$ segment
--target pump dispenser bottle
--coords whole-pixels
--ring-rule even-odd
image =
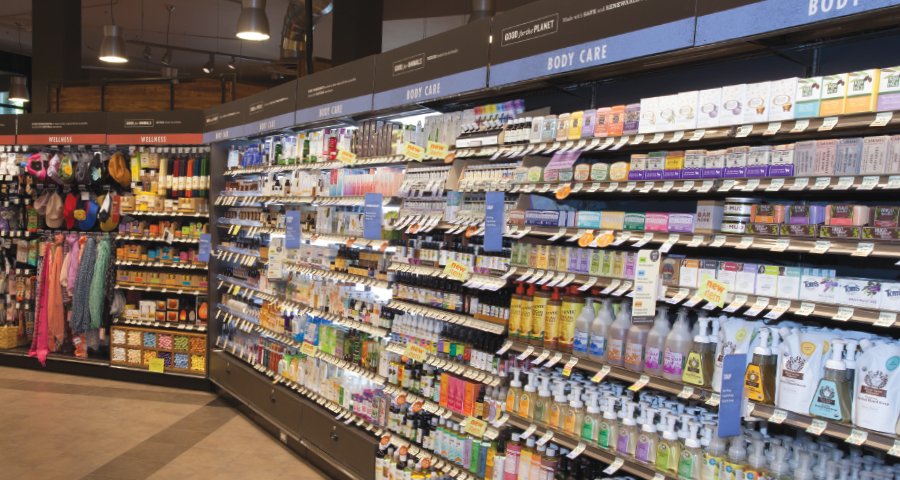
[[[752,361],[748,366],[745,375],[745,396],[752,401],[769,405],[773,405],[775,396],[776,372],[777,355],[773,355],[771,349],[767,346],[770,332],[769,328],[759,328],[759,345],[754,348]]]
[[[618,437],[618,420],[615,411],[615,406],[616,398],[612,396],[607,397],[608,407],[604,413],[603,418],[598,429],[598,443],[599,447],[611,450],[616,452],[616,445]]]
[[[535,383],[535,372],[525,372],[529,377],[528,383],[524,388],[519,401],[518,416],[528,419],[533,419],[535,415],[535,407],[537,400],[537,389]]]
[[[668,320],[667,307],[661,306],[657,308],[657,316],[652,327],[647,336],[646,345],[644,351],[644,371],[650,374],[660,376],[663,372],[663,355],[667,338],[671,331]]]
[[[562,421],[562,429],[568,434],[574,436],[580,435],[580,430],[583,424],[584,414],[583,402],[581,399],[581,394],[582,386],[573,385],[572,390],[571,399],[565,411],[565,417]]]
[[[790,466],[786,460],[788,451],[786,447],[778,446],[774,447],[775,451],[775,459],[770,463],[766,477],[767,479],[780,480],[793,480],[790,474]]]
[[[589,342],[589,357],[592,361],[599,362],[607,362],[607,349],[609,329],[615,318],[609,298],[603,298],[601,306],[591,325],[590,341]]]
[[[558,429],[563,430],[565,425],[565,412],[568,406],[567,398],[564,393],[565,385],[564,381],[560,381],[555,384],[555,392],[552,403],[550,407],[549,426]]]
[[[820,380],[810,405],[809,412],[814,417],[826,420],[842,422],[850,422],[851,416],[850,402],[852,386],[847,382],[846,368],[842,359],[844,342],[840,340],[835,340],[831,342],[832,358],[826,361],[824,377]]]
[[[701,480],[701,469],[703,460],[700,441],[696,438],[698,425],[694,424],[691,428],[691,436],[685,440],[685,445],[679,457],[678,468],[678,478],[681,480]]]
[[[616,451],[633,457],[635,453],[638,434],[638,430],[634,415],[634,410],[637,405],[635,402],[626,402],[626,413],[619,430],[616,447]]]
[[[647,464],[654,465],[655,463],[658,446],[659,438],[656,427],[653,423],[655,413],[651,412],[642,420],[641,432],[638,436],[635,453],[635,457],[639,462]]]
[[[745,462],[747,458],[747,453],[743,436],[739,435],[731,438],[731,444],[720,475],[724,475],[726,478],[719,480],[743,480],[742,476],[738,476],[738,472],[742,472],[746,469]]]
[[[595,317],[594,308],[594,298],[587,298],[585,305],[576,319],[575,324],[575,328],[573,350],[573,355],[583,358],[588,358],[588,353],[590,341],[590,333],[591,325]]]
[[[614,321],[609,328],[609,333],[607,341],[607,363],[618,366],[623,366],[625,359],[625,344],[631,322],[631,306],[630,302],[626,301],[622,305]]]
[[[509,412],[517,413],[522,393],[522,383],[519,379],[520,372],[519,368],[513,368],[513,379],[510,383],[506,398],[506,411]]]
[[[715,351],[713,345],[706,334],[708,319],[702,316],[699,320],[701,324],[698,335],[694,339],[693,348],[688,356],[682,379],[686,383],[706,388],[710,387],[714,369],[714,357]]]
[[[551,377],[547,376],[540,377],[541,383],[534,409],[534,421],[539,424],[545,425],[549,424],[551,405],[551,393],[549,388],[549,384]]]
[[[675,423],[678,416],[671,414],[667,414],[665,418],[667,425],[662,437],[657,447],[656,466],[658,470],[666,472],[670,474],[677,474],[678,465],[680,454],[680,448],[677,435],[675,431]]]
[[[662,373],[663,377],[669,380],[678,381],[682,381],[684,365],[691,350],[693,345],[693,336],[690,331],[686,309],[680,308],[675,323],[672,329],[666,337],[662,363],[663,364]]]
[[[589,391],[590,401],[582,422],[581,439],[587,442],[597,442],[599,429],[602,416],[597,402],[599,393],[598,391]]]
[[[752,452],[748,457],[743,473],[746,480],[764,480],[766,473],[766,465],[767,463],[765,455],[765,441],[761,438],[752,440]]]

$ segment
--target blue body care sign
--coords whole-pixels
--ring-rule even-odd
[[[364,219],[364,238],[368,240],[378,240],[382,238],[382,209],[383,195],[378,193],[367,193],[365,196]]]
[[[199,248],[198,257],[200,262],[208,263],[209,262],[211,247],[211,234],[201,234],[199,241]]]
[[[300,241],[302,237],[302,212],[298,211],[288,211],[286,217],[286,224],[285,228],[286,232],[285,245],[285,249],[298,249],[300,246]]]
[[[746,354],[725,355],[723,360],[722,375],[718,422],[718,438],[738,436],[741,432],[742,406],[744,398],[744,382],[747,359]]]
[[[484,245],[487,252],[497,252],[502,250],[502,242],[503,226],[505,225],[504,216],[504,206],[505,194],[501,192],[486,192]]]

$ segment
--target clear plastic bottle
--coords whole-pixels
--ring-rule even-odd
[[[653,414],[651,413],[642,423],[641,431],[638,437],[636,446],[635,455],[636,460],[642,463],[653,465],[655,464],[657,449],[659,438],[656,427],[653,423]]]
[[[607,340],[609,329],[615,318],[611,304],[611,300],[603,297],[601,306],[591,325],[591,330],[588,356],[592,361],[599,362],[607,362]]]
[[[537,401],[537,390],[535,382],[535,372],[525,372],[529,377],[529,382],[524,388],[519,400],[518,416],[531,420],[534,418],[535,412],[535,405]]]
[[[680,447],[675,429],[675,423],[677,416],[669,414],[666,415],[667,427],[658,445],[656,460],[656,466],[657,470],[663,471],[674,476],[677,475],[678,464],[680,456]]]
[[[762,438],[752,440],[752,452],[748,457],[743,473],[746,480],[764,480],[766,471],[765,442]]]
[[[686,383],[706,388],[710,388],[714,369],[714,356],[715,354],[714,345],[706,334],[708,318],[700,318],[700,334],[695,337],[693,348],[688,356],[682,379]]]
[[[573,385],[571,388],[572,392],[570,401],[565,411],[564,419],[561,420],[562,428],[566,433],[572,436],[576,436],[580,435],[584,417],[583,401],[581,399],[582,386]]]
[[[742,475],[739,477],[737,472],[743,472],[746,467],[745,463],[747,458],[747,453],[744,437],[740,435],[732,438],[730,447],[720,475],[720,480],[742,480]],[[724,479],[722,477],[724,474]]]
[[[835,340],[831,342],[832,358],[826,361],[824,378],[820,379],[809,408],[810,415],[821,419],[846,423],[850,421],[851,408],[850,410],[851,387],[847,381],[846,367],[842,359],[844,342],[840,340]]]
[[[616,398],[612,396],[607,397],[608,407],[604,414],[598,430],[598,446],[616,452],[616,444],[618,437],[618,420],[615,411],[615,406]]]
[[[671,330],[669,324],[667,312],[668,308],[660,305],[657,309],[657,316],[652,327],[647,336],[646,345],[644,351],[644,371],[649,374],[660,376],[663,371],[663,356],[668,336]]]
[[[541,383],[535,404],[534,411],[533,421],[541,425],[548,425],[549,423],[551,407],[551,392],[549,388],[549,384],[551,377],[547,376],[540,377]]]
[[[686,309],[680,308],[674,326],[666,338],[663,356],[663,367],[662,376],[669,380],[678,381],[682,381],[683,370],[685,362],[693,346],[693,336],[690,331]]]
[[[507,412],[517,413],[520,401],[519,402],[522,392],[522,383],[519,379],[520,369],[514,366],[513,371],[513,380],[511,380],[507,393],[506,408]]]
[[[583,358],[588,358],[588,353],[590,342],[591,325],[595,317],[593,304],[595,299],[587,297],[586,302],[575,322],[575,331],[573,349],[573,355]]]
[[[678,476],[679,480],[701,480],[702,461],[703,461],[700,441],[692,436],[685,441],[685,446],[680,455],[678,466]]]
[[[625,348],[625,344],[629,329],[631,325],[631,305],[629,301],[624,301],[614,321],[609,328],[609,333],[607,341],[607,363],[618,366],[624,366]]]
[[[550,407],[550,414],[548,424],[549,426],[560,430],[564,430],[565,424],[565,412],[568,406],[568,400],[564,392],[565,384],[563,381],[558,381],[555,385],[555,392],[552,403]]]
[[[583,418],[582,423],[581,438],[586,442],[592,442],[596,443],[598,440],[598,435],[600,424],[602,420],[602,416],[597,402],[599,393],[596,390],[589,393],[590,397],[590,401],[586,410],[586,413]]]
[[[632,324],[629,329],[626,338],[625,346],[624,365],[627,369],[638,372],[644,372],[644,356],[645,348],[648,336],[651,329],[651,325],[636,325]]]
[[[626,454],[634,458],[637,443],[638,431],[637,424],[634,415],[634,410],[637,405],[635,402],[626,402],[626,414],[619,429],[616,447],[617,453]]]
[[[770,463],[766,477],[767,479],[780,480],[793,480],[790,474],[790,466],[786,460],[788,451],[787,447],[781,446],[775,446],[775,460]]]

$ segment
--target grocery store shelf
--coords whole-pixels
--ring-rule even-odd
[[[144,321],[115,318],[112,323],[113,325],[122,326],[127,326],[158,329],[161,330],[165,330],[189,332],[197,332],[204,333],[208,330],[206,325],[190,325],[182,323],[174,322]]]
[[[387,270],[418,275],[431,276],[452,281],[460,281],[449,277],[442,268],[411,264],[399,262],[394,262]],[[463,286],[483,290],[496,291],[504,287],[508,284],[508,280],[482,274],[470,273],[463,282]]]
[[[234,235],[238,233],[242,230],[247,232],[247,235],[266,234],[285,235],[285,229],[281,229],[272,227],[262,227],[256,221],[256,225],[251,225],[237,224],[226,222],[222,222],[220,219],[220,223],[216,225],[219,228],[228,228],[230,234]]]
[[[285,260],[285,269],[296,273],[307,274],[323,278],[327,278],[342,281],[349,281],[364,285],[383,289],[387,289],[391,288],[391,283],[387,281],[354,274],[332,271],[307,265],[294,261]]]
[[[205,295],[208,291],[205,289],[201,289],[178,287],[135,285],[130,285],[117,283],[115,288],[126,290],[141,291],[165,293],[193,295]]]
[[[208,218],[210,213],[206,212],[166,212],[144,211],[123,211],[121,215],[130,216],[150,216],[173,217],[185,217]]]
[[[331,244],[335,243],[344,244],[348,247],[355,246],[365,247],[369,246],[373,247],[378,247],[382,252],[389,248],[394,248],[390,244],[390,240],[381,239],[375,240],[368,240],[359,236],[314,233],[304,232],[303,239],[308,240],[312,243],[321,242]]]
[[[147,241],[169,243],[168,240],[161,236],[134,235],[130,234],[119,234],[114,238],[117,240]],[[199,243],[199,238],[185,238],[176,236],[171,241],[175,243]]]
[[[387,306],[391,308],[415,314],[418,314],[455,324],[457,324],[496,334],[501,334],[506,330],[506,325],[501,325],[477,319],[472,316],[449,311],[397,300],[391,300]]]
[[[449,372],[492,386],[498,385],[507,378],[495,375],[490,372],[468,365],[430,354],[426,354],[421,362]],[[388,351],[401,355],[405,354],[406,348],[406,344],[395,342],[390,342],[386,347]]]
[[[115,264],[118,266],[145,267],[160,267],[165,268],[188,269],[208,270],[208,264],[186,264],[167,262],[132,261],[125,260],[116,260]]]

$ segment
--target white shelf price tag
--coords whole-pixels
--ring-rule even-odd
[[[802,302],[800,307],[796,314],[803,316],[808,316],[813,313],[816,307],[816,303],[806,302]]]
[[[893,325],[896,321],[897,315],[896,313],[888,312],[880,312],[878,320],[874,324],[875,326],[884,327],[889,327]]]
[[[775,178],[771,180],[769,186],[764,190],[768,192],[778,191],[784,186],[785,182],[785,178]]]
[[[740,243],[734,248],[738,249],[747,249],[752,245],[754,241],[753,237],[746,236],[741,239]]]
[[[685,385],[682,390],[682,392],[678,394],[678,398],[688,399],[689,398],[693,395],[694,389],[695,388]]]
[[[600,293],[605,295],[608,294],[618,288],[621,283],[621,280],[617,279],[615,279],[611,281],[611,283],[607,287],[600,292]]]
[[[838,183],[833,188],[833,190],[847,190],[853,185],[854,181],[854,177],[839,177]]]
[[[831,181],[831,177],[817,177],[815,183],[810,189],[813,190],[822,190],[829,186]]]
[[[649,181],[648,182],[644,182],[642,187],[639,189],[639,193],[643,193],[645,194],[650,192],[654,186],[656,182]]]
[[[705,134],[705,130],[703,129],[698,129],[693,132],[693,134],[689,140],[690,141],[698,141],[703,138]]]
[[[777,133],[780,129],[783,123],[779,122],[770,122],[767,128],[763,134],[764,136],[769,135],[773,135]]]
[[[562,353],[556,352],[550,359],[544,366],[544,367],[548,369],[555,365],[562,357]]]
[[[623,231],[616,240],[610,243],[611,246],[616,246],[620,245],[626,241],[631,237],[631,232],[629,231]]]
[[[694,235],[691,240],[688,244],[687,246],[690,247],[698,247],[703,241],[705,237],[702,235]]]
[[[676,143],[680,141],[684,136],[685,135],[685,131],[676,131],[673,135],[672,139],[667,143]]]
[[[503,345],[496,353],[497,355],[501,355],[507,351],[512,345],[512,341],[507,340]]]
[[[854,312],[854,308],[850,307],[839,307],[837,313],[832,318],[832,320],[844,321],[848,321],[852,316]]]
[[[683,185],[677,190],[681,193],[685,193],[688,192],[694,188],[695,182],[692,180],[687,180],[683,182]]]
[[[651,378],[647,375],[641,375],[638,381],[637,381],[627,389],[636,392],[644,388],[649,382]]]
[[[585,291],[592,287],[598,281],[598,277],[589,277],[589,280],[585,284],[578,288],[578,291]]]
[[[538,365],[548,358],[551,352],[550,350],[544,349],[540,355],[531,363],[534,365]]]
[[[675,305],[682,301],[686,298],[690,291],[688,288],[680,288],[676,295],[670,299],[667,300],[667,303]]]
[[[764,318],[773,319],[777,319],[783,315],[786,311],[790,309],[791,305],[791,301],[784,299],[780,299],[774,308],[764,316]]]
[[[568,458],[573,460],[579,456],[586,448],[586,444],[584,443],[579,443],[573,450],[566,455],[567,457]]]
[[[612,464],[602,471],[607,475],[611,475],[618,471],[624,463],[624,459],[617,457]]]
[[[810,253],[819,254],[823,254],[828,251],[831,245],[831,242],[826,240],[817,240],[815,244],[814,248],[810,250]]]
[[[745,185],[743,186],[742,191],[753,191],[757,189],[759,187],[760,183],[760,179],[756,178],[751,178],[753,179],[748,179]]]
[[[645,232],[641,239],[632,245],[632,247],[638,248],[643,246],[653,240],[654,236],[655,235],[651,232]]]
[[[698,190],[699,193],[705,193],[709,192],[712,187],[714,186],[715,182],[714,180],[704,180]]]
[[[900,440],[894,440],[893,446],[888,450],[888,454],[896,456],[900,456]]]
[[[822,420],[817,419],[813,419],[810,426],[806,430],[807,432],[817,436],[821,434],[828,426],[827,422]]]
[[[518,361],[519,360],[523,360],[525,359],[534,352],[535,348],[532,344],[531,346],[528,346],[524,352],[517,356]]]
[[[624,188],[623,186],[623,193],[628,193],[635,189],[637,184],[636,182],[632,181],[628,182]]]
[[[726,312],[732,313],[739,309],[746,303],[748,299],[747,295],[735,295],[733,301],[723,310]]]
[[[862,183],[857,188],[857,190],[871,190],[875,188],[878,184],[880,176],[866,176],[862,178]]]
[[[729,191],[735,186],[736,182],[732,179],[727,179],[729,180],[724,180],[721,185],[718,189],[719,192],[725,192]]]
[[[680,237],[680,234],[670,234],[668,239],[660,246],[659,251],[662,253],[668,253],[673,245],[677,243]]]
[[[867,438],[868,432],[860,430],[855,429],[851,429],[851,433],[845,441],[847,443],[853,444],[858,446],[864,444]]]
[[[605,191],[607,193],[611,193],[615,191],[618,187],[618,182],[610,182]]]
[[[631,145],[635,145],[639,144],[643,141],[645,136],[642,134],[638,134],[640,135],[636,135],[634,140],[631,143]]]
[[[893,112],[881,112],[876,114],[875,120],[870,124],[870,127],[879,127],[884,126],[891,121]]]
[[[665,134],[663,133],[656,133],[653,138],[647,143],[651,144],[655,144],[658,143],[664,138]]]
[[[777,252],[781,252],[786,251],[790,244],[790,238],[781,238],[776,240],[775,244],[770,251]]]
[[[769,419],[769,422],[773,423],[780,424],[787,418],[787,411],[779,409],[774,409],[773,413]]]
[[[839,117],[828,117],[823,120],[822,124],[817,131],[828,131],[833,129],[838,123]]]
[[[739,127],[735,136],[735,138],[741,138],[746,137],[751,133],[753,129],[753,125],[745,125]]]
[[[549,430],[542,436],[542,437],[535,442],[537,446],[541,446],[547,443],[553,437],[554,433],[553,431]]]
[[[715,392],[710,395],[710,397],[705,403],[711,406],[718,406],[720,402],[720,394]]]
[[[723,235],[716,235],[713,240],[710,244],[709,246],[712,247],[719,247],[723,246],[726,242],[727,240],[727,236]]]
[[[683,304],[683,306],[690,308],[696,305],[700,302],[703,301],[703,298],[697,295],[694,295],[693,297]]]
[[[855,252],[850,255],[854,256],[868,256],[874,249],[874,243],[859,243]]]
[[[805,177],[799,178],[794,179],[792,186],[788,189],[791,191],[799,191],[804,189],[808,186],[809,182],[809,178]]]
[[[608,374],[611,370],[611,367],[608,365],[604,365],[591,379],[592,382],[599,382],[603,380]]]
[[[533,424],[531,424],[520,436],[520,438],[526,439],[533,435],[537,428],[537,425]]]
[[[808,128],[810,122],[808,118],[803,120],[798,120],[795,122],[795,126],[790,131],[790,133],[798,133],[802,132],[807,128]]]

